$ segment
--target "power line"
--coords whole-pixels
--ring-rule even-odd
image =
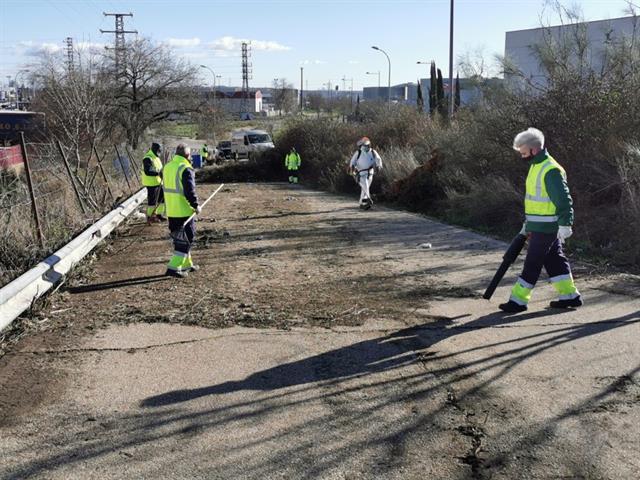
[[[67,71],[70,76],[74,72],[74,58],[73,41],[73,37],[66,37],[65,41],[66,45],[67,59]]]
[[[248,81],[250,78],[250,74],[252,73],[250,69],[251,66],[248,61],[248,57],[250,56],[250,48],[247,42],[243,42],[242,45],[242,109],[242,113],[247,113],[248,111],[249,88]]]
[[[109,13],[103,12],[104,16],[115,16],[115,31],[109,31],[100,29],[100,33],[115,33],[115,39],[114,45],[115,55],[115,62],[116,72],[119,74],[124,66],[126,58],[125,34],[132,33],[138,34],[138,30],[129,30],[131,31],[124,30],[124,17],[133,17],[133,13]]]

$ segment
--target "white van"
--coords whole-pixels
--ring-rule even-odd
[[[234,159],[245,158],[251,159],[253,155],[258,152],[274,148],[273,142],[270,136],[266,131],[260,130],[237,130],[232,133],[231,144],[231,154]]]

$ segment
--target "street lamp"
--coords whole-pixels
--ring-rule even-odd
[[[210,71],[213,76],[213,121],[214,127],[216,123],[216,111],[218,108],[218,104],[216,92],[216,76],[218,76],[213,70],[205,65],[200,65],[200,68],[203,68]],[[215,127],[214,128],[214,140],[215,138]]]
[[[372,46],[371,48],[378,51],[382,52],[386,57],[388,61],[388,107],[390,110],[391,102],[390,98],[391,78],[391,64],[390,59],[387,53],[383,50],[376,46]]]
[[[416,64],[426,65],[430,65],[434,62],[433,61],[429,62],[425,61],[417,61]],[[431,76],[431,73],[430,74]]]
[[[449,90],[450,94],[449,111],[449,115],[451,119],[453,117],[454,107],[454,99],[453,76],[453,49],[454,15],[454,0],[450,0],[450,34],[449,57]]]
[[[30,70],[26,69],[21,69],[16,72],[14,78],[15,100],[15,105],[17,110],[21,109],[20,108],[19,103],[19,89],[17,81],[18,76],[21,74],[30,72]]]
[[[215,92],[215,83],[216,75],[214,71],[209,67],[205,65],[200,65],[201,68],[206,69],[212,74],[214,80],[213,81],[213,86]]]
[[[380,71],[376,71],[378,72],[364,72],[368,75],[377,75],[378,77],[378,89],[380,89]]]

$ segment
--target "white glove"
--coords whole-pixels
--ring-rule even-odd
[[[560,241],[560,243],[564,243],[564,241],[572,235],[572,227],[570,226],[559,226],[557,237]]]
[[[198,205],[196,209],[196,214],[200,215],[199,214],[201,213],[202,209],[202,207]]]
[[[519,235],[527,236],[526,235],[526,222],[523,222],[521,230],[519,231]]]

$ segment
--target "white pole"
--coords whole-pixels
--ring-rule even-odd
[[[224,182],[209,196],[201,206],[202,210],[204,207],[218,192],[224,186]],[[183,224],[183,229],[187,224],[187,223],[193,219],[195,217],[196,213],[194,212]]]

